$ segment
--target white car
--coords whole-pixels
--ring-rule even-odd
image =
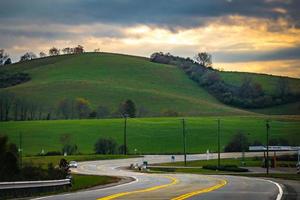
[[[78,165],[76,161],[70,161],[69,163],[69,167],[72,168],[77,168]]]

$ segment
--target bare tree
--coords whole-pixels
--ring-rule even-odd
[[[62,51],[64,54],[71,54],[72,52],[71,48],[69,47],[65,47],[67,48],[63,48]]]
[[[75,54],[79,53],[83,53],[84,51],[84,47],[80,45],[78,45],[78,46],[74,48],[74,52]]]
[[[196,61],[201,65],[206,66],[204,67],[211,68],[212,66],[212,57],[209,53],[205,52],[202,52],[198,53],[195,57]]]
[[[40,58],[46,57],[47,56],[46,53],[42,52],[39,53]]]
[[[29,60],[33,60],[33,59],[37,58],[36,54],[35,54],[32,52],[27,52],[22,56],[20,58],[20,62]]]
[[[55,56],[60,54],[60,50],[58,48],[54,47],[53,46],[50,50],[49,48],[49,55],[51,56]]]
[[[12,60],[10,59],[8,54],[6,53],[4,49],[0,49],[0,66],[6,65],[5,64],[9,58],[10,62]]]

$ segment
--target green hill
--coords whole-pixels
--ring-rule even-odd
[[[132,99],[136,104],[138,108],[142,107],[148,110],[150,116],[157,115],[164,109],[168,109],[179,112],[185,115],[196,115],[203,114],[207,115],[228,114],[248,114],[249,112],[227,106],[220,103],[203,89],[200,88],[175,66],[152,63],[145,58],[122,55],[103,53],[86,53],[78,55],[71,55],[43,58],[16,64],[9,67],[9,70],[14,72],[18,71],[29,73],[32,79],[31,81],[11,87],[3,89],[14,93],[18,96],[40,102],[50,107],[55,107],[59,101],[65,97],[74,98],[83,97],[89,100],[94,108],[100,105],[107,107],[112,111],[116,110],[121,102],[127,99]]]
[[[120,103],[127,99],[132,99],[136,104],[138,109],[147,110],[147,116],[157,116],[164,110],[170,110],[178,112],[183,115],[193,116],[196,115],[247,115],[255,112],[267,114],[299,114],[299,108],[293,104],[292,106],[285,105],[284,109],[272,108],[247,111],[222,104],[205,90],[192,81],[178,68],[174,66],[154,63],[145,58],[125,55],[105,53],[83,53],[85,54],[56,56],[38,59],[15,64],[8,67],[7,70],[11,72],[25,72],[30,75],[31,81],[11,87],[0,89],[0,91],[8,91],[13,93],[18,97],[24,98],[37,103],[42,104],[52,110],[56,107],[59,101],[66,97],[71,98],[83,97],[89,100],[93,109],[100,105],[108,108],[112,112],[116,112]],[[251,74],[254,80],[258,80],[269,93],[274,89],[274,82],[277,77],[265,75]],[[220,72],[223,79],[229,83],[239,85],[243,77],[246,73]],[[290,84],[295,91],[300,88],[300,79],[289,79]]]

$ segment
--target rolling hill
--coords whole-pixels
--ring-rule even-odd
[[[7,70],[11,72],[26,72],[32,77],[31,81],[11,87],[0,89],[0,91],[8,91],[14,93],[16,96],[40,102],[50,108],[55,108],[59,101],[65,97],[72,98],[82,97],[88,99],[94,109],[100,105],[109,108],[110,112],[115,112],[121,102],[127,99],[132,99],[136,104],[138,109],[141,108],[147,110],[147,116],[159,116],[162,110],[173,110],[187,116],[202,115],[248,115],[253,114],[256,110],[247,111],[222,104],[206,91],[198,86],[185,75],[181,70],[174,66],[155,63],[150,62],[147,58],[116,54],[106,53],[85,53],[76,55],[65,55],[42,58],[15,64],[9,66]],[[254,80],[258,79],[267,90],[271,92],[273,88],[274,76],[260,75],[252,74]],[[239,84],[242,76],[241,73],[232,73],[220,72],[225,81],[228,81],[234,84]],[[266,114],[272,113],[279,114],[298,114],[297,109],[290,109],[288,105],[282,112],[278,112],[278,109],[261,109],[257,111]],[[293,88],[300,88],[300,80],[296,79],[291,79]]]
[[[28,82],[11,87],[3,89],[14,93],[19,96],[39,102],[51,107],[55,107],[58,102],[65,97],[74,98],[83,97],[89,100],[93,108],[99,105],[107,107],[112,111],[116,110],[121,102],[127,99],[131,99],[136,103],[137,107],[145,107],[150,113],[150,115],[157,115],[164,109],[170,109],[188,115],[197,115],[202,114],[206,115],[229,114],[248,114],[249,112],[227,106],[220,103],[213,97],[190,80],[175,66],[166,65],[153,63],[144,58],[122,55],[103,53],[85,53],[78,55],[68,55],[39,59],[16,64],[9,67],[9,71],[22,71],[30,74],[32,80]]]

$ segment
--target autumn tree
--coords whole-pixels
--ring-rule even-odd
[[[77,111],[78,116],[80,119],[85,118],[87,118],[89,116],[90,110],[90,103],[87,99],[83,98],[77,98],[75,101],[75,107]]]

